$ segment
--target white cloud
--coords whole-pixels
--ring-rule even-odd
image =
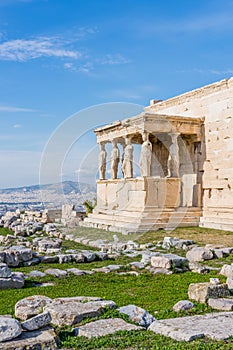
[[[232,76],[233,72],[233,69],[220,70],[218,69],[213,69],[209,71],[211,72],[210,73],[217,75],[224,75],[231,74]]]
[[[96,61],[103,65],[116,65],[127,64],[131,62],[130,60],[124,57],[120,54],[107,54],[100,59]]]
[[[71,70],[69,71],[75,72],[90,73],[93,69],[94,67],[92,63],[91,62],[87,62],[83,64],[76,64],[69,62],[65,63],[64,64],[64,68],[67,70]]]
[[[15,124],[14,123],[13,128],[21,128],[23,126],[20,124]]]
[[[11,40],[7,40],[5,35],[1,37],[1,32],[0,35],[0,60],[5,61],[26,62],[32,60],[43,58],[54,58],[62,60],[62,67],[66,70],[73,72],[81,72],[86,74],[90,73],[99,66],[104,65],[109,65],[111,66],[127,64],[132,62],[119,53],[113,54],[106,54],[98,57],[91,53],[83,46],[81,51],[77,46],[77,42],[84,39],[87,36],[95,34],[99,30],[95,27],[87,27],[73,28],[72,30],[68,30],[60,35],[46,36],[40,36],[28,38],[19,38]],[[59,68],[60,66],[56,64],[55,68]]]
[[[36,110],[27,108],[16,107],[12,106],[1,106],[0,104],[0,112],[11,112],[9,113],[14,112],[12,113],[17,112],[36,112]]]
[[[75,72],[80,72],[88,74],[89,73],[93,71],[97,67],[101,65],[110,65],[110,66],[127,64],[131,62],[130,60],[124,57],[120,54],[107,54],[100,58],[92,58],[92,61],[88,61],[84,63],[80,63],[78,64],[75,62],[67,62],[63,65],[66,70],[69,70]]]
[[[161,35],[175,33],[193,33],[207,31],[219,31],[219,32],[231,29],[233,26],[233,16],[232,11],[224,11],[216,13],[216,12],[200,15],[193,16],[185,19],[176,19],[168,21],[149,21],[135,20],[133,28],[137,35]],[[137,29],[140,28],[140,31]]]
[[[3,60],[17,61],[21,62],[43,57],[51,57],[68,58],[77,59],[81,57],[81,53],[76,51],[67,49],[64,42],[58,37],[39,37],[34,39],[22,39],[12,40],[6,41],[0,44],[0,59]]]
[[[64,64],[64,68],[71,70],[75,69],[74,68],[74,67],[73,63],[68,62]]]

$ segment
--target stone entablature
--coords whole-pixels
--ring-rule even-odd
[[[127,119],[110,124],[96,129],[94,131],[97,137],[97,143],[104,143],[111,142],[111,140],[116,139],[120,143],[124,142],[124,137],[131,137],[135,143],[141,143],[141,136],[143,132],[156,133],[178,133],[186,135],[195,135],[198,141],[200,141],[201,133],[201,127],[204,122],[204,118],[192,118],[191,121],[189,117],[173,116],[163,114],[147,113],[143,113],[138,116]]]

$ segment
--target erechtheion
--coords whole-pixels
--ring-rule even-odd
[[[125,233],[159,229],[159,228],[172,229],[178,226],[197,226],[229,230],[233,230],[233,77],[186,93],[164,101],[151,100],[150,106],[146,107],[142,114],[122,121],[118,121],[95,130],[96,136],[102,152],[99,159],[100,178],[97,182],[97,205],[93,212],[85,220],[84,225]],[[140,168],[140,176],[133,177],[134,155],[134,146],[137,144],[141,145]],[[106,153],[105,146],[108,142],[112,144],[112,152],[108,155],[111,165],[111,179],[106,179]],[[117,178],[117,171],[121,165],[123,176]],[[120,156],[119,145],[124,148],[124,154]]]

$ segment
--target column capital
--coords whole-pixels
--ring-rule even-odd
[[[174,138],[178,138],[180,135],[180,133],[178,132],[169,132],[168,135],[171,136],[172,140]]]

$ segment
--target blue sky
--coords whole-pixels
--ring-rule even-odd
[[[0,161],[1,167],[0,188],[35,184],[39,182],[40,159],[45,146],[51,136],[68,117],[85,108],[95,105],[112,102],[122,102],[145,106],[149,104],[149,99],[165,99],[192,89],[229,77],[233,75],[233,0],[159,0],[0,0]],[[78,145],[71,147],[73,151],[66,157],[64,179],[74,179],[83,156],[89,154],[95,143],[95,139],[89,132]],[[113,112],[108,116],[103,113],[103,120],[98,119],[98,123],[104,124],[117,119]],[[91,124],[96,125],[95,117],[90,114],[87,129],[91,129]]]

